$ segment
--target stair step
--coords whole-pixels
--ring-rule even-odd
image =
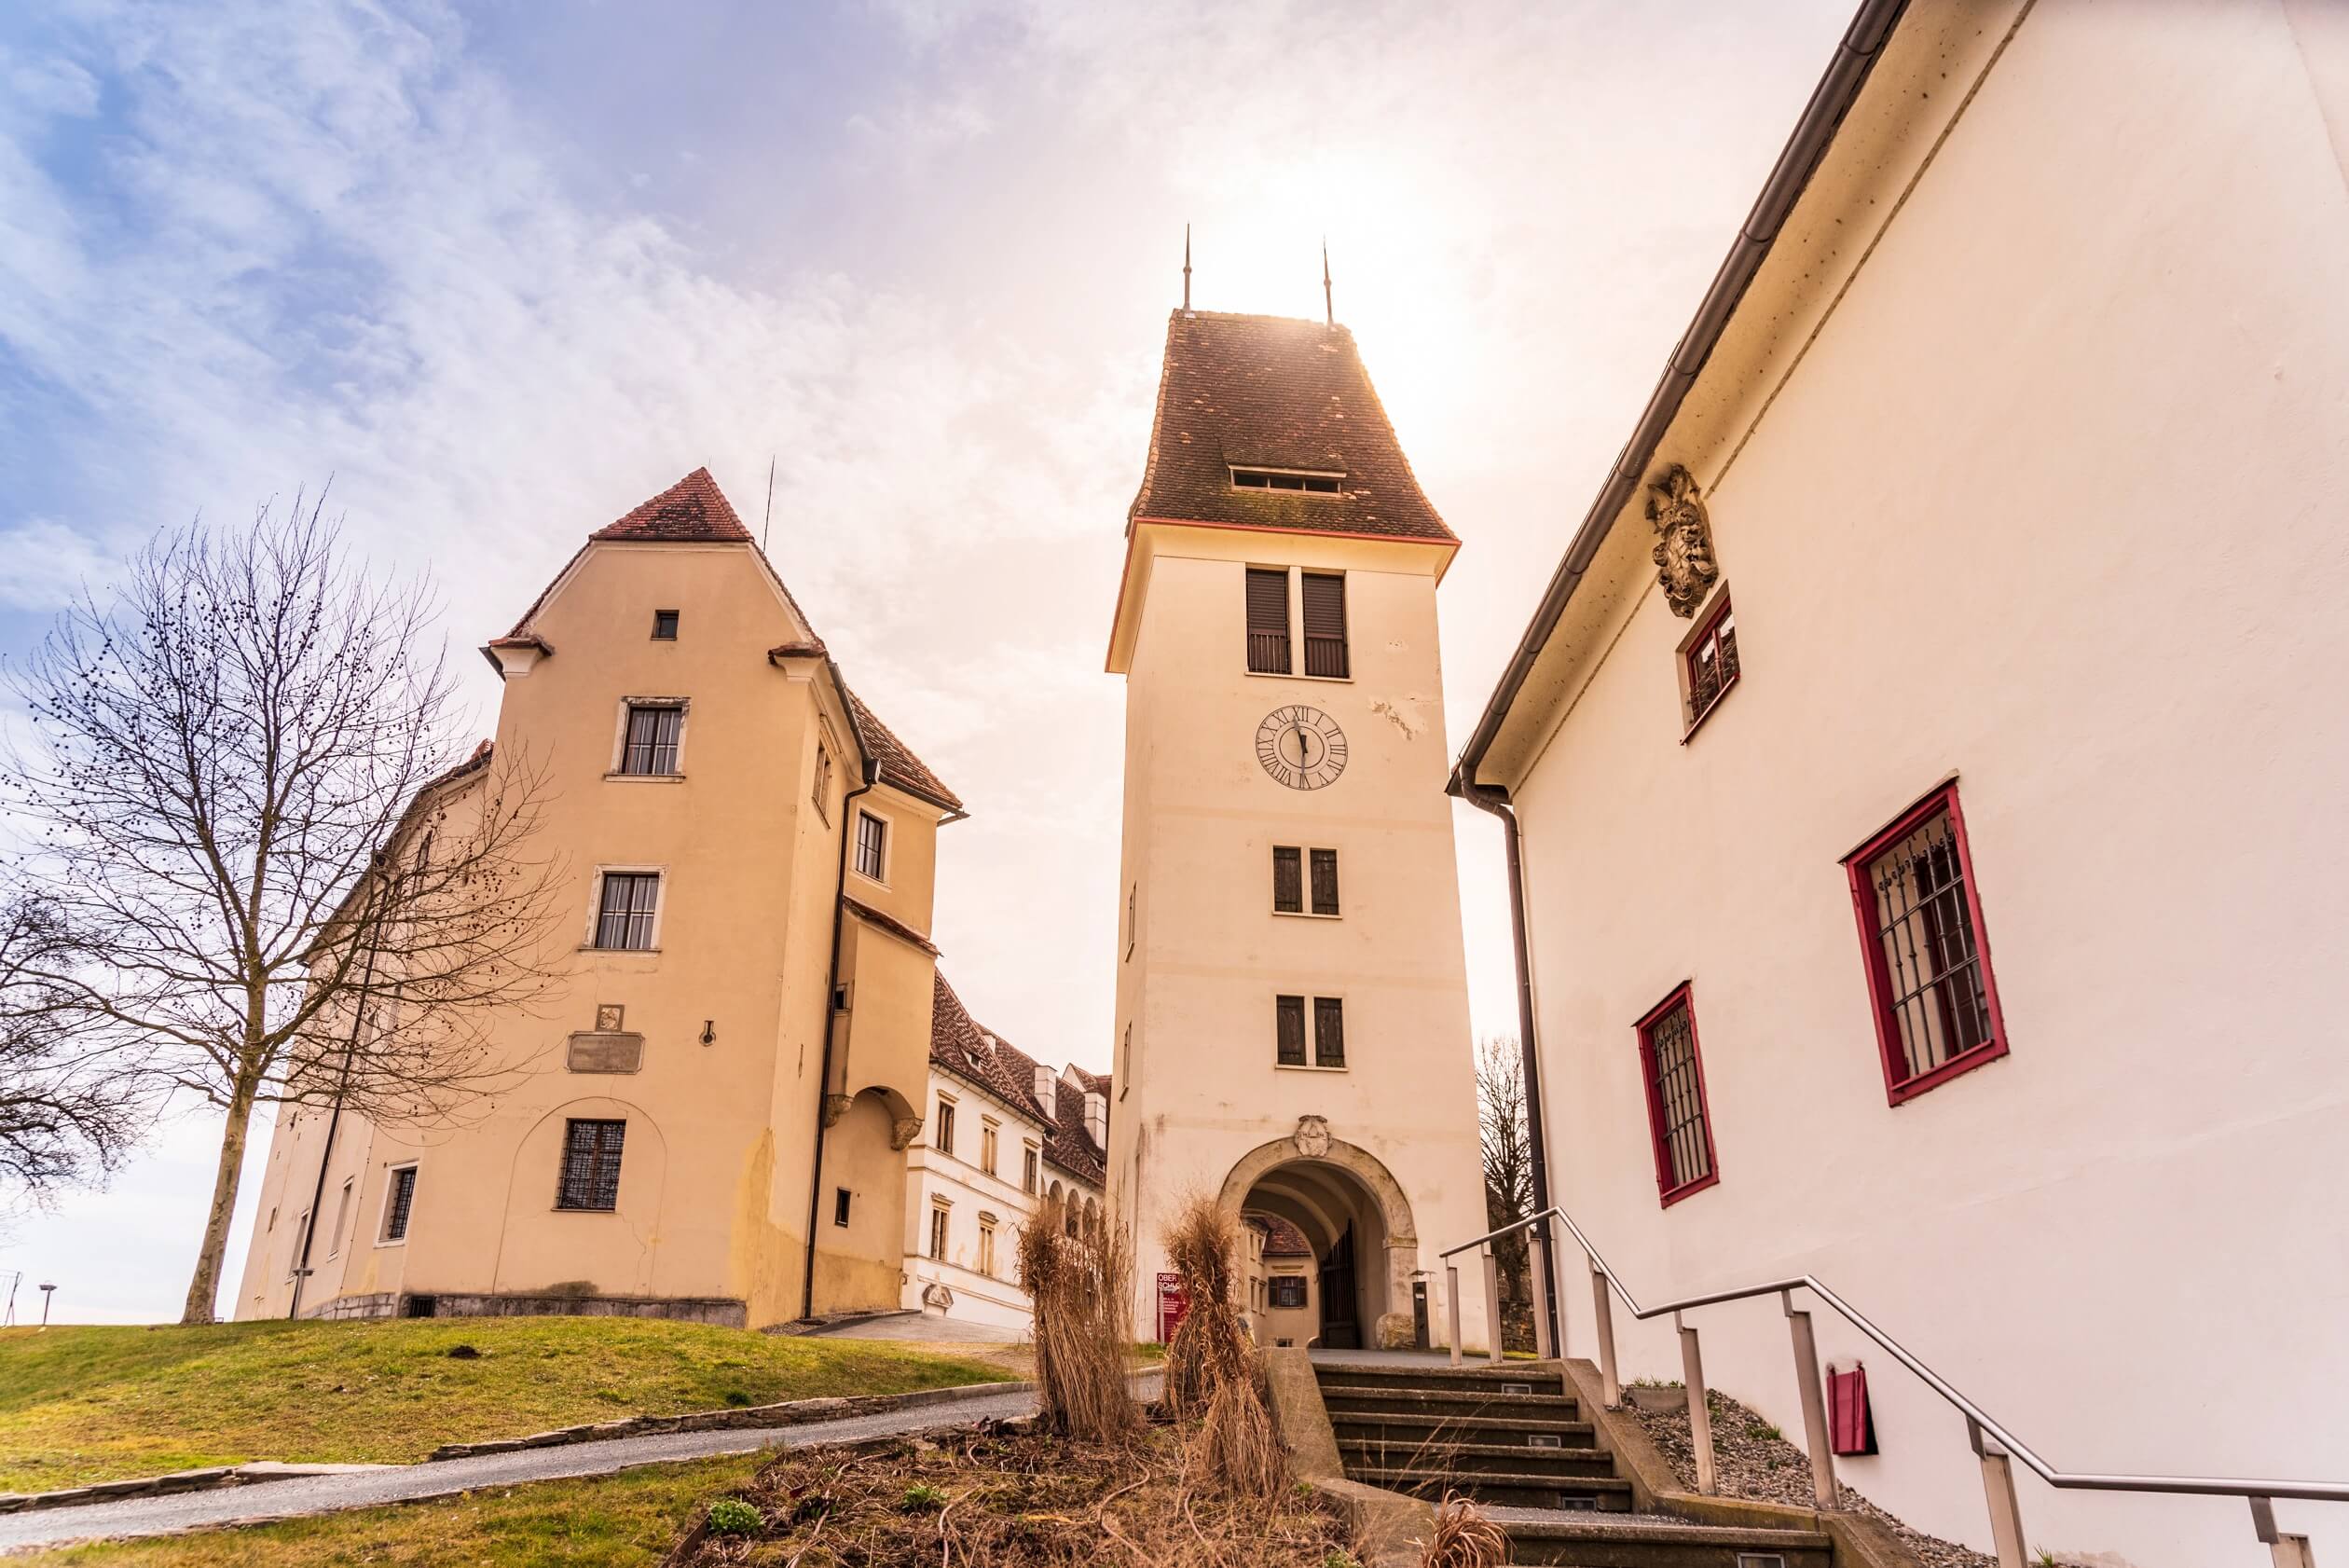
[[[1595,1430],[1591,1424],[1576,1421],[1535,1420],[1504,1416],[1470,1416],[1418,1412],[1403,1414],[1330,1410],[1328,1417],[1339,1440],[1354,1437],[1394,1443],[1437,1441],[1490,1443],[1531,1447],[1533,1436],[1557,1438],[1559,1447],[1570,1449],[1595,1447]]]
[[[1420,1412],[1468,1415],[1503,1415],[1571,1422],[1579,1417],[1579,1402],[1573,1397],[1391,1388],[1349,1389],[1324,1386],[1323,1401],[1334,1419],[1341,1412],[1376,1412],[1398,1414]]]
[[[1391,1387],[1445,1389],[1499,1392],[1502,1385],[1515,1386],[1529,1394],[1558,1395],[1565,1391],[1563,1375],[1555,1370],[1545,1371],[1431,1367],[1394,1368],[1350,1365],[1326,1365],[1315,1368],[1317,1378],[1324,1387]]]
[[[1376,1438],[1340,1438],[1338,1445],[1348,1465],[1372,1468],[1440,1472],[1470,1470],[1557,1477],[1614,1477],[1613,1455],[1592,1447],[1532,1447],[1520,1441],[1515,1444],[1427,1441],[1409,1443]]]
[[[1716,1527],[1683,1522],[1571,1519],[1535,1522],[1498,1520],[1512,1543],[1511,1561],[1519,1564],[1572,1565],[1575,1568],[1832,1568],[1833,1538],[1822,1533],[1785,1530]]]
[[[1473,1470],[1429,1468],[1358,1468],[1349,1465],[1347,1479],[1388,1490],[1436,1499],[1454,1492],[1482,1503],[1524,1507],[1583,1509],[1609,1512],[1628,1512],[1633,1502],[1630,1483],[1610,1477],[1561,1477],[1483,1468]]]

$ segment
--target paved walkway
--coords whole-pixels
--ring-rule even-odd
[[[478,1488],[610,1473],[643,1464],[746,1452],[771,1446],[813,1445],[1026,1415],[1035,1409],[1032,1394],[1015,1393],[785,1428],[664,1434],[341,1474],[0,1516],[0,1551],[95,1539],[158,1535],[211,1526],[331,1512],[448,1494]]]
[[[805,1337],[885,1341],[926,1344],[947,1345],[959,1343],[1018,1344],[1027,1338],[1023,1330],[943,1317],[927,1313],[909,1311],[858,1318],[831,1327],[809,1331]]]

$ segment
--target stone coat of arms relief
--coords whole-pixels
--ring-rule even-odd
[[[1691,619],[1720,574],[1713,555],[1709,518],[1697,483],[1683,466],[1674,463],[1650,484],[1645,514],[1657,536],[1653,554],[1660,583],[1673,613]]]

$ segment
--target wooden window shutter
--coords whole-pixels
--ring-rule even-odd
[[[1306,649],[1304,672],[1311,676],[1344,678],[1350,674],[1347,646],[1345,580],[1342,575],[1305,573],[1302,580],[1302,602]]]
[[[1315,1065],[1322,1066],[1342,1066],[1346,1064],[1341,998],[1315,997]]]
[[[1339,912],[1338,872],[1338,855],[1336,849],[1315,848],[1311,855],[1312,913],[1318,915],[1337,915]]]
[[[1299,848],[1277,846],[1272,848],[1274,901],[1275,912],[1301,914],[1304,908]]]
[[[1277,1060],[1280,1065],[1302,1066],[1306,1065],[1306,1047],[1305,1001],[1302,996],[1281,996],[1276,998],[1277,1034]]]
[[[1286,674],[1291,672],[1287,571],[1250,568],[1246,572],[1247,668],[1251,672]]]

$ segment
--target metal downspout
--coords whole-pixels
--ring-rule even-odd
[[[1520,827],[1504,789],[1475,784],[1463,771],[1455,774],[1451,791],[1472,805],[1495,817],[1504,826],[1521,1053],[1535,1211],[1539,1215],[1552,1207],[1546,1164],[1546,1147],[1523,884]],[[1549,1224],[1545,1218],[1539,1225],[1537,1238],[1542,1250],[1541,1275],[1544,1311],[1550,1329],[1548,1343],[1561,1355],[1563,1346]]]
[[[839,988],[845,908],[845,882],[852,834],[849,804],[875,788],[879,777],[879,764],[868,755],[863,764],[863,783],[842,796],[840,826],[841,842],[836,872],[828,977],[823,997],[824,1027],[807,1216],[802,1318],[813,1318],[813,1288],[827,1124],[825,1114],[837,1021],[834,1000]]]

